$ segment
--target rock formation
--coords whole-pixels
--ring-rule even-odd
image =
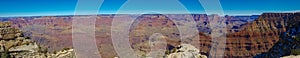
[[[207,56],[203,55],[200,54],[198,49],[193,46],[189,44],[182,44],[177,47],[172,50],[174,51],[165,57],[167,58],[207,58]]]
[[[29,37],[25,37],[21,31],[21,30],[11,27],[11,23],[9,22],[0,22],[0,55],[1,58],[73,58],[75,57],[73,49],[68,49],[61,51],[58,52],[54,54],[47,52],[47,49],[43,48],[38,45],[33,41],[31,41]]]
[[[300,42],[299,44],[300,40],[300,13],[294,13],[289,16],[287,16],[285,28],[286,28],[286,32],[282,32],[282,34],[280,34],[280,38],[278,42],[274,44],[274,45],[269,51],[259,54],[254,57],[259,58],[278,58],[283,56],[296,55],[300,55]]]
[[[287,16],[291,15],[291,13],[265,13],[260,16],[260,17],[253,21],[248,23],[241,27],[240,31],[232,33],[228,33],[227,36],[227,41],[225,51],[226,57],[232,58],[233,57],[252,57],[259,53],[266,52],[270,49],[272,48],[272,47],[280,38],[279,36],[281,33],[286,31],[285,26],[285,21]]]

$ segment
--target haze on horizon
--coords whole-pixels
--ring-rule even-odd
[[[61,15],[73,15],[76,7],[77,1],[78,0],[1,0],[0,3],[0,17],[4,17],[25,16],[42,16]],[[296,12],[300,10],[299,4],[300,0],[220,0],[220,3],[222,7],[225,14],[226,15],[259,15],[266,12],[280,12],[278,13],[287,12]],[[98,14],[117,14],[118,9],[128,0],[104,0]],[[198,0],[179,0],[187,9],[191,14],[205,14],[205,12]],[[139,8],[127,9],[128,13],[121,13],[124,14],[137,14],[134,12],[139,11],[150,11],[148,10],[155,11],[159,11],[164,10],[169,7],[159,7],[159,5],[153,4],[153,6],[157,6],[157,9],[137,9]],[[182,10],[173,9],[175,10],[167,10],[167,12],[171,12],[175,14],[184,14],[180,12]],[[168,4],[168,2],[162,1],[166,4]],[[141,2],[141,3],[145,3],[146,1],[145,2]],[[90,14],[87,12],[86,14]],[[81,14],[81,15],[85,15],[85,14]],[[138,3],[137,6],[139,6]]]

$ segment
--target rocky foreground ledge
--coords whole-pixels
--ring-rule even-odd
[[[207,56],[203,55],[202,55],[199,53],[200,51],[192,45],[188,44],[182,44],[172,50],[175,52],[173,52],[166,56],[168,57],[165,58],[207,58]]]
[[[75,58],[75,55],[73,49],[64,49],[64,50],[53,53],[48,52],[47,49],[47,48],[40,47],[40,46],[36,44],[36,42],[30,40],[30,38],[28,37],[23,36],[23,32],[22,34],[21,30],[11,27],[11,23],[9,22],[0,22],[0,55],[1,58]]]
[[[285,56],[280,58],[300,58],[300,55],[291,55],[289,56]]]
[[[166,51],[166,55],[162,56],[158,56],[157,58],[207,58],[207,56],[206,55],[202,55],[198,52],[200,52],[197,48],[192,45],[188,44],[180,44],[182,45],[177,45],[179,46],[175,47],[171,50]],[[139,57],[142,58],[152,58],[154,57],[150,57],[146,56],[147,57]],[[120,58],[118,57],[113,57],[116,58]]]

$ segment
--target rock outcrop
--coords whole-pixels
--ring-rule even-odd
[[[36,44],[36,42],[30,40],[30,38],[28,37],[23,36],[23,32],[22,34],[21,30],[11,27],[11,23],[9,22],[0,22],[0,55],[1,58],[75,58],[74,52],[73,49],[68,49],[61,51],[58,52],[54,54],[47,52],[47,49],[43,48],[45,47],[40,47],[40,46]]]
[[[189,44],[182,44],[177,47],[172,50],[174,51],[165,57],[167,58],[207,58],[207,56],[203,55],[200,54],[198,49],[193,46]]]

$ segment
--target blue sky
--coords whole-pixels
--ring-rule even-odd
[[[15,16],[30,16],[49,15],[70,15],[74,14],[74,11],[76,7],[77,0],[0,0],[0,17]],[[225,14],[230,15],[250,15],[254,14],[255,15],[260,14],[264,12],[292,12],[299,11],[300,9],[300,0],[220,0],[220,2]],[[114,14],[127,0],[105,0],[99,10],[99,14]],[[179,0],[191,13],[204,14],[205,12],[198,0]],[[155,10],[163,10],[167,8],[165,8],[159,8]],[[153,4],[153,6],[161,6],[159,5]],[[169,2],[165,2],[166,4]]]

